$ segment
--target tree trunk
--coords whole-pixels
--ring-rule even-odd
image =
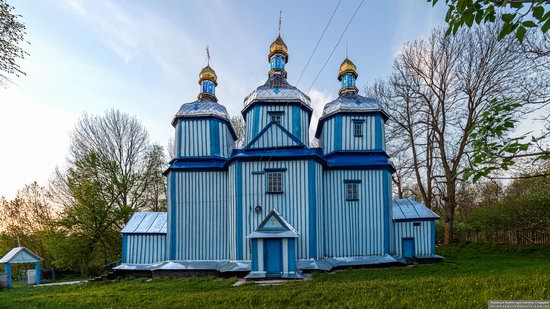
[[[448,220],[446,217],[445,221],[444,230],[444,244],[448,244],[452,243],[453,235],[453,220]]]

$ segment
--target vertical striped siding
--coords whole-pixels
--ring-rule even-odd
[[[324,242],[325,248],[325,257],[338,257],[372,255],[379,255],[384,254],[384,222],[388,220],[384,216],[384,193],[383,171],[377,170],[360,170],[356,171],[350,170],[330,170],[325,172],[324,205],[325,238]],[[359,201],[346,201],[344,179],[362,180],[359,186]]]
[[[236,198],[237,194],[236,177],[236,164],[230,164],[228,171],[228,182],[227,186],[228,190],[227,196],[228,196],[227,208],[228,206],[227,217],[227,238],[228,236],[227,244],[229,256],[229,260],[236,260],[236,237],[237,233],[236,228]]]
[[[295,141],[286,133],[277,126],[276,125],[272,125],[264,133],[263,131],[262,135],[249,147],[253,149],[262,148],[287,147],[290,146],[298,146],[299,144]]]
[[[214,155],[211,150],[211,143],[217,139],[211,138],[210,121],[214,122],[218,124],[219,130],[219,137],[217,138],[219,145],[220,155],[226,157],[230,155],[233,145],[233,139],[229,130],[228,126],[225,122],[214,119],[196,119],[189,118],[179,120],[176,126],[176,131],[177,151],[178,157],[192,157],[209,156]]]
[[[369,150],[380,149],[385,150],[384,133],[383,121],[381,120],[380,116],[374,115],[358,115],[354,116],[342,115],[338,115],[329,119],[324,124],[321,139],[324,153],[328,153],[339,150],[349,150],[353,151],[362,150]],[[355,137],[354,134],[353,120],[363,120],[363,137]],[[341,116],[341,126],[336,125],[336,118]],[[337,150],[340,139],[339,136],[341,136],[341,148]],[[377,138],[379,142],[382,145],[377,145]]]
[[[250,143],[262,129],[266,127],[271,121],[269,114],[269,112],[279,111],[283,112],[281,124],[284,128],[290,132],[293,132],[293,118],[292,105],[256,105],[247,112],[247,117],[245,143],[246,144]],[[309,145],[309,114],[300,107],[300,132],[299,136],[295,136],[305,145]],[[259,119],[254,119],[256,114]]]
[[[172,213],[175,208],[175,218],[168,221],[168,233],[173,232],[175,236],[175,251],[172,256],[176,260],[206,260],[229,259],[229,241],[227,232],[230,227],[229,220],[229,214],[227,206],[227,173],[223,172],[206,171],[204,172],[175,172],[175,195],[173,200],[169,198],[170,204],[169,208]]]
[[[417,221],[421,222],[421,226],[415,227],[412,222],[394,222],[395,230],[395,252],[397,256],[402,256],[402,238],[407,238],[411,237],[414,238],[415,254],[417,257],[428,256],[435,254],[433,251],[432,235],[433,231],[432,225],[435,225],[434,221]]]
[[[126,256],[126,263],[131,264],[148,264],[160,262],[166,260],[166,234],[129,234],[124,236],[127,237]]]
[[[242,217],[240,221],[242,225],[242,235],[238,236],[245,240],[242,244],[243,259],[247,260],[251,259],[250,244],[246,236],[253,232],[272,209],[276,209],[299,233],[300,237],[297,241],[297,250],[296,254],[298,259],[309,258],[309,234],[308,181],[308,160],[298,160],[296,161],[246,162],[242,162]],[[262,171],[266,168],[288,168],[283,174],[283,194],[267,194],[267,185],[266,174],[252,175],[252,172]],[[259,214],[254,211],[255,206],[261,206],[262,210]]]
[[[316,220],[315,224],[317,225],[316,231],[317,247],[317,258],[321,258],[324,256],[325,238],[325,231],[324,220],[325,216],[324,203],[324,178],[323,169],[322,165],[315,161],[315,168],[316,186],[315,190],[317,205]]]

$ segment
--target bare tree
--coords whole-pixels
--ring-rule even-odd
[[[163,209],[165,184],[164,179],[161,175],[165,165],[165,159],[162,147],[157,145],[150,145],[147,132],[140,122],[135,118],[116,110],[109,110],[102,116],[92,116],[85,113],[77,124],[71,135],[72,140],[66,169],[58,169],[54,178],[51,183],[52,191],[58,202],[65,206],[74,205],[74,192],[68,191],[68,180],[67,173],[76,163],[93,154],[99,158],[96,162],[109,162],[109,164],[103,164],[97,168],[98,173],[89,173],[98,184],[104,200],[113,202],[115,207],[125,214],[120,222],[116,223],[119,228],[129,217],[131,213],[140,210]]]
[[[5,84],[9,80],[7,75],[14,75],[17,77],[25,74],[17,63],[17,59],[23,59],[28,54],[19,44],[26,42],[24,38],[26,34],[26,27],[20,20],[21,16],[13,13],[14,8],[8,4],[5,0],[0,0],[0,86]]]
[[[442,205],[445,224],[444,243],[452,242],[453,221],[462,186],[461,174],[468,162],[471,139],[470,132],[477,120],[492,100],[512,100],[522,102],[529,102],[536,91],[532,78],[538,78],[530,74],[534,64],[522,53],[519,42],[509,37],[497,41],[499,30],[498,25],[490,24],[460,31],[455,36],[446,36],[444,30],[436,29],[425,39],[406,44],[402,49],[395,63],[393,73],[386,82],[381,82],[369,90],[384,103],[390,116],[390,130],[397,131],[391,135],[405,145],[410,153],[417,187],[423,200],[427,206],[433,208],[433,203]]]
[[[244,139],[245,129],[246,124],[245,123],[243,118],[241,115],[231,116],[231,123],[235,132],[237,135],[237,139],[240,140]]]

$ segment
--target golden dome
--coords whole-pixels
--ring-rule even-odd
[[[206,67],[202,69],[199,75],[199,79],[198,83],[201,84],[202,84],[203,81],[207,80],[212,81],[217,87],[217,76],[214,70],[208,65]]]
[[[338,76],[338,80],[341,81],[343,75],[347,73],[350,73],[354,75],[356,79],[358,76],[358,75],[356,71],[356,67],[354,63],[350,60],[347,57],[342,63],[340,67]]]
[[[270,48],[270,52],[268,57],[268,61],[270,61],[270,58],[276,53],[280,53],[284,55],[285,57],[285,63],[288,62],[288,49],[285,43],[281,37],[280,34],[276,39],[271,45]]]

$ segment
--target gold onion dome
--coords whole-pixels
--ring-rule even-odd
[[[202,84],[203,81],[207,80],[212,81],[217,87],[217,76],[214,70],[208,65],[206,67],[202,69],[199,75],[199,79],[198,83],[201,84]]]
[[[268,61],[270,61],[271,57],[276,54],[278,53],[282,54],[285,58],[285,63],[289,62],[288,61],[288,50],[287,46],[283,40],[280,35],[276,38],[276,40],[271,44],[270,48],[270,52],[268,57]]]
[[[347,73],[353,74],[356,79],[358,76],[355,64],[350,60],[347,57],[342,63],[339,70],[338,79],[340,81],[342,80],[342,76]]]

